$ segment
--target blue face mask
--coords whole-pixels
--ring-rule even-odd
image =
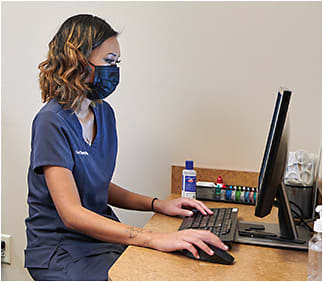
[[[119,79],[120,75],[119,73],[119,69],[120,68],[115,65],[103,66],[96,66],[91,63],[89,63],[95,67],[94,74],[94,79],[93,83],[90,83],[90,87],[92,91],[86,96],[91,100],[96,100],[103,99],[107,97],[111,94],[113,93],[119,83]]]

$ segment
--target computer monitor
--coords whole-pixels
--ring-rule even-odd
[[[264,217],[270,213],[275,204],[278,208],[278,218],[279,224],[275,224],[247,222],[240,221],[238,225],[238,229],[236,233],[236,242],[250,244],[262,245],[274,247],[301,249],[306,250],[310,236],[310,231],[301,226],[295,226],[290,207],[283,180],[287,158],[288,150],[288,109],[292,93],[290,90],[281,88],[278,92],[275,106],[264,154],[258,181],[258,192],[255,210],[255,216],[260,217]]]

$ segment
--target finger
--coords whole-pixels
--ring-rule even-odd
[[[200,205],[199,201],[194,200],[186,198],[182,201],[182,203],[180,204],[187,206],[195,208],[199,211],[204,215],[207,215],[207,213],[203,207],[203,206]]]
[[[204,203],[200,201],[195,201],[197,202],[206,210],[208,214],[213,214],[212,210],[209,209]]]
[[[177,215],[188,216],[192,216],[194,214],[193,211],[188,210],[180,208],[179,208],[175,210],[175,214]]]
[[[201,211],[201,208],[203,212],[203,210],[207,213],[201,212],[205,215],[208,214],[213,214],[212,210],[211,210],[201,201],[191,199],[187,199],[191,202],[189,203],[193,203],[194,207],[195,207]],[[200,208],[197,208],[196,204],[197,206],[198,204]]]
[[[201,236],[200,239],[219,248],[224,250],[228,250],[230,248],[222,242],[220,238],[211,232],[210,231],[202,230],[195,230],[200,233],[198,234]]]
[[[200,259],[199,255],[197,250],[191,243],[187,242],[184,241],[182,247],[182,249],[185,249],[192,253],[192,254],[196,259]]]
[[[187,240],[191,243],[192,243],[196,246],[198,247],[206,253],[210,255],[210,256],[214,255],[214,251],[205,243],[201,240],[197,238],[192,237],[187,239],[185,240]]]

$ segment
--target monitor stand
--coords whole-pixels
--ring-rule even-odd
[[[234,241],[236,243],[249,244],[263,246],[283,248],[288,248],[302,250],[308,250],[308,242],[311,237],[310,231],[301,226],[295,226],[298,234],[298,239],[287,239],[280,236],[280,229],[278,224],[262,223],[249,222],[239,221],[238,223]],[[252,227],[259,226],[255,229],[250,228],[250,226]]]
[[[311,232],[303,226],[295,226],[285,188],[284,183],[281,183],[278,188],[277,194],[278,212],[278,216],[279,224],[261,223],[239,221],[236,232],[234,243],[240,243],[258,245],[271,247],[288,248],[302,250],[308,250],[308,242],[311,237]]]

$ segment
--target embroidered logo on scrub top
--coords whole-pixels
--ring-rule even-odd
[[[88,155],[88,152],[84,151],[77,151],[76,149],[75,153],[81,155]]]

